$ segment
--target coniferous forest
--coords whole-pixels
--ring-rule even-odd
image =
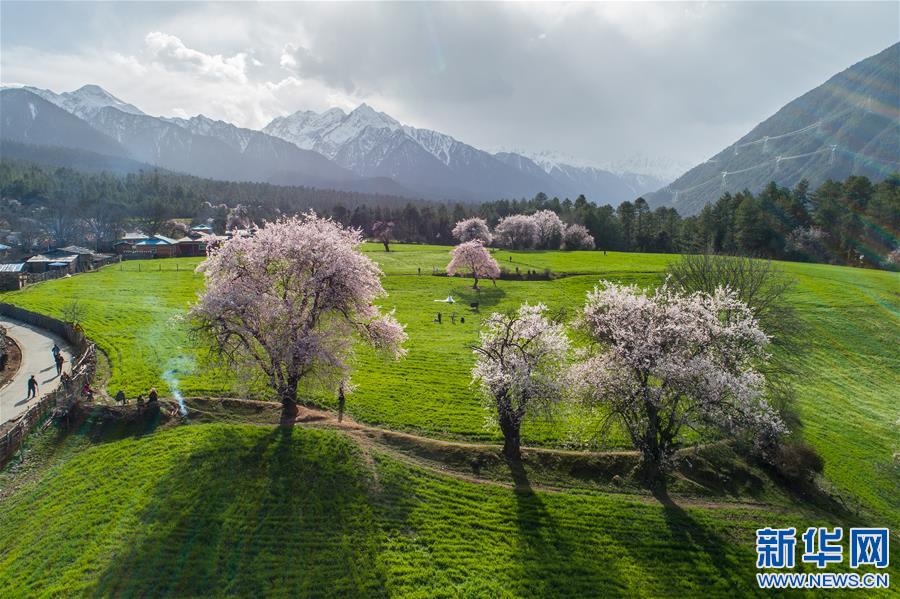
[[[411,200],[403,197],[254,183],[223,182],[156,170],[125,174],[89,172],[5,159],[0,164],[0,229],[18,231],[25,246],[78,244],[107,249],[122,231],[138,227],[146,233],[178,234],[171,229],[180,223],[210,222],[220,232],[232,222],[259,223],[310,209],[370,234],[375,222],[394,222],[393,237],[402,243],[453,243],[451,231],[457,221],[474,216],[484,217],[492,227],[505,216],[551,209],[566,222],[585,225],[595,240],[597,250],[673,253],[711,252],[801,261],[888,268],[896,267],[900,213],[900,175],[895,174],[876,184],[865,177],[852,176],[844,181],[829,181],[812,190],[804,180],[791,190],[771,183],[760,192],[726,193],[695,215],[682,216],[674,208],[650,206],[642,197],[612,207],[599,199],[549,197],[541,192],[531,199],[500,199],[478,205],[447,201]]]

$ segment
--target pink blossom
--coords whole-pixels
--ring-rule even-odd
[[[539,239],[539,232],[537,224],[532,216],[520,215],[512,215],[501,219],[494,230],[494,240],[495,244],[501,247],[512,249],[529,249],[534,247],[537,243]]]
[[[755,368],[756,363],[768,357],[765,351],[769,339],[757,324],[749,307],[728,290],[720,288],[713,293],[680,294],[665,284],[650,295],[633,286],[622,286],[606,282],[588,294],[581,322],[598,347],[570,372],[575,388],[591,404],[603,405],[620,421],[648,463],[662,468],[678,445],[682,429],[713,430],[729,435],[750,431],[759,438],[773,438],[785,431],[784,425],[763,397],[765,379]]]
[[[595,241],[586,227],[577,224],[567,226],[563,234],[561,248],[565,250],[593,250],[595,247]]]
[[[550,210],[542,210],[531,215],[537,229],[536,246],[540,249],[559,249],[565,225],[556,213]]]
[[[545,316],[546,308],[542,305],[531,306],[526,303],[521,306],[516,313],[507,315],[495,313],[483,321],[479,345],[473,348],[476,355],[476,364],[472,372],[474,382],[478,384],[487,406],[495,416],[505,438],[504,453],[511,458],[519,458],[519,442],[521,423],[527,414],[557,401],[562,397],[564,381],[560,374],[564,369],[569,343],[562,325],[551,321]]]
[[[474,217],[457,222],[452,231],[453,236],[462,243],[475,240],[479,240],[485,245],[490,245],[493,239],[486,221],[481,218]]]
[[[206,289],[190,312],[200,329],[212,337],[219,352],[228,359],[249,361],[264,372],[283,401],[286,417],[295,406],[298,384],[305,379],[342,380],[348,376],[349,368],[347,361],[356,337],[396,358],[406,353],[402,347],[407,335],[391,314],[382,314],[373,302],[386,294],[380,283],[381,271],[373,261],[357,250],[362,238],[359,231],[345,229],[330,219],[319,218],[310,212],[304,215],[268,223],[252,237],[235,237],[210,250],[209,258],[197,268],[206,275]]]
[[[467,242],[462,243],[451,250],[451,260],[446,269],[448,274],[453,276],[460,271],[468,272],[474,279],[473,289],[477,289],[478,280],[482,278],[496,279],[501,273],[498,265],[479,239]]]

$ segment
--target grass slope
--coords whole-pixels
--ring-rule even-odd
[[[347,403],[353,417],[369,423],[436,436],[482,440],[498,440],[498,431],[484,427],[485,413],[468,382],[472,359],[468,345],[476,340],[479,317],[465,308],[470,300],[481,302],[481,315],[529,301],[566,309],[570,317],[599,277],[651,286],[672,256],[591,252],[495,252],[504,267],[580,274],[551,281],[500,281],[475,294],[466,280],[423,275],[446,265],[448,247],[395,245],[389,254],[373,243],[363,247],[385,269],[386,307],[395,308],[410,337],[408,358],[398,363],[387,363],[366,350],[359,352],[354,382],[359,386]],[[791,298],[808,326],[806,335],[810,349],[803,357],[797,405],[803,424],[802,434],[826,457],[826,472],[850,505],[877,512],[889,526],[900,527],[900,466],[894,456],[900,445],[900,404],[895,400],[900,386],[900,361],[896,349],[900,341],[900,276],[894,273],[818,265],[784,263],[783,268],[799,282]],[[234,378],[206,367],[187,334],[187,325],[179,320],[203,283],[192,271],[198,260],[183,259],[151,262],[130,262],[91,274],[39,284],[22,292],[0,294],[0,299],[55,316],[76,297],[86,310],[85,330],[109,356],[112,365],[111,392],[123,388],[130,397],[153,387],[168,389],[161,373],[173,368],[186,395],[246,394],[247,388],[233,384]],[[527,425],[523,436],[528,444],[582,445],[592,440],[591,422],[577,412],[563,416],[556,427],[538,421]],[[433,302],[450,294],[464,303],[453,306]],[[467,318],[465,324],[448,322],[451,311]],[[625,445],[623,437],[603,439],[607,446]],[[444,324],[432,322],[437,311],[444,312]]]
[[[366,454],[338,432],[216,424],[184,426],[154,432],[109,428],[60,437],[52,430],[31,439],[31,470],[0,472],[0,488],[18,487],[0,506],[0,596],[402,596],[407,597],[746,596],[755,595],[754,529],[764,525],[806,526],[822,517],[795,509],[730,507],[680,507],[613,495],[518,490],[435,475],[378,452]],[[33,466],[39,455],[44,466]]]

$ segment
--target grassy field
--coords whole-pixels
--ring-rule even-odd
[[[649,497],[557,492],[476,483],[427,471],[376,450],[363,453],[355,442],[334,431],[213,424],[190,425],[158,430],[94,424],[63,438],[51,429],[30,439],[27,459],[17,468],[0,472],[0,490],[18,489],[0,503],[0,596],[326,596],[481,597],[664,596],[755,596],[755,529],[764,525],[804,526],[822,522],[824,515],[794,507],[696,504],[662,504]]]
[[[550,281],[500,281],[475,294],[466,280],[427,276],[433,268],[442,268],[448,260],[447,247],[396,245],[388,255],[376,244],[363,248],[383,266],[388,297],[383,301],[405,323],[410,337],[408,358],[398,363],[387,363],[364,350],[357,356],[356,392],[348,398],[348,411],[360,421],[441,437],[496,441],[499,432],[484,427],[485,413],[468,382],[472,359],[468,345],[475,341],[480,317],[492,310],[516,307],[521,301],[543,302],[571,316],[600,277],[652,286],[672,256],[592,252],[495,252],[502,266],[522,271],[550,269],[557,273],[581,273]],[[798,381],[797,409],[801,417],[802,433],[825,457],[827,474],[852,507],[859,506],[900,527],[900,466],[894,454],[900,449],[900,401],[900,358],[896,349],[900,340],[900,276],[890,273],[820,265],[786,264],[782,267],[799,282],[791,297],[806,324],[809,349],[801,358],[803,369]],[[90,274],[39,284],[23,292],[0,294],[0,300],[57,316],[76,297],[85,310],[84,329],[108,355],[112,364],[111,393],[121,388],[131,397],[152,387],[169,388],[161,373],[172,369],[185,395],[239,395],[262,392],[259,385],[237,385],[232,377],[209,367],[192,343],[181,317],[203,282],[192,270],[198,261],[185,259],[150,262],[130,262]],[[591,421],[576,412],[561,415],[553,427],[542,421],[526,425],[525,443],[561,446],[584,446],[594,441]],[[433,302],[450,294],[461,302],[452,306]],[[624,440],[616,436],[602,440],[606,446],[623,446]],[[470,300],[481,303],[480,315],[466,309]],[[443,312],[443,324],[433,323],[437,311]],[[455,311],[456,325],[449,321]]]

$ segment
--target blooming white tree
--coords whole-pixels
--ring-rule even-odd
[[[701,433],[715,431],[730,435],[746,432],[754,433],[759,444],[771,444],[786,428],[762,396],[765,380],[754,367],[754,361],[766,358],[767,336],[758,326],[749,308],[729,291],[719,288],[713,293],[678,294],[666,283],[649,296],[634,286],[622,286],[605,282],[589,294],[580,322],[600,348],[572,370],[575,387],[591,404],[603,406],[626,430],[636,448],[641,452],[650,477],[660,483],[685,429],[692,429]]]
[[[487,223],[484,219],[476,217],[465,219],[457,222],[452,231],[452,235],[461,243],[475,240],[479,240],[485,245],[490,245],[493,239]]]
[[[526,249],[533,248],[537,242],[539,234],[537,225],[533,216],[523,215],[511,215],[500,220],[494,230],[494,242],[501,247],[512,249]]]
[[[499,277],[500,271],[498,264],[478,239],[457,245],[450,253],[452,257],[450,262],[446,268],[447,273],[452,276],[461,271],[469,272],[474,279],[473,289],[478,289],[478,280],[485,278],[495,279]]]
[[[559,249],[565,225],[556,213],[550,210],[542,210],[533,214],[532,217],[537,228],[537,237],[536,246],[541,249]]]
[[[561,324],[552,322],[545,316],[546,308],[542,305],[531,306],[525,303],[515,313],[507,315],[495,313],[483,322],[479,345],[473,348],[476,358],[476,364],[472,372],[473,382],[477,383],[488,408],[494,413],[504,437],[503,454],[512,459],[520,459],[521,425],[526,415],[558,401],[562,395],[564,380],[560,373],[564,371],[569,343]]]
[[[567,250],[593,250],[595,247],[595,241],[586,227],[578,224],[571,224],[564,230],[562,241],[562,249]]]
[[[298,384],[307,379],[336,382],[346,380],[349,370],[347,361],[355,337],[397,359],[403,355],[404,329],[391,314],[383,314],[373,304],[374,300],[386,294],[380,282],[381,271],[373,261],[357,250],[362,238],[360,231],[344,229],[332,220],[319,218],[313,212],[269,223],[253,237],[234,238],[211,250],[208,259],[197,268],[206,277],[206,289],[190,312],[200,330],[213,338],[214,350],[235,363],[249,362],[262,370],[282,401],[283,422],[293,422],[296,414]]]

